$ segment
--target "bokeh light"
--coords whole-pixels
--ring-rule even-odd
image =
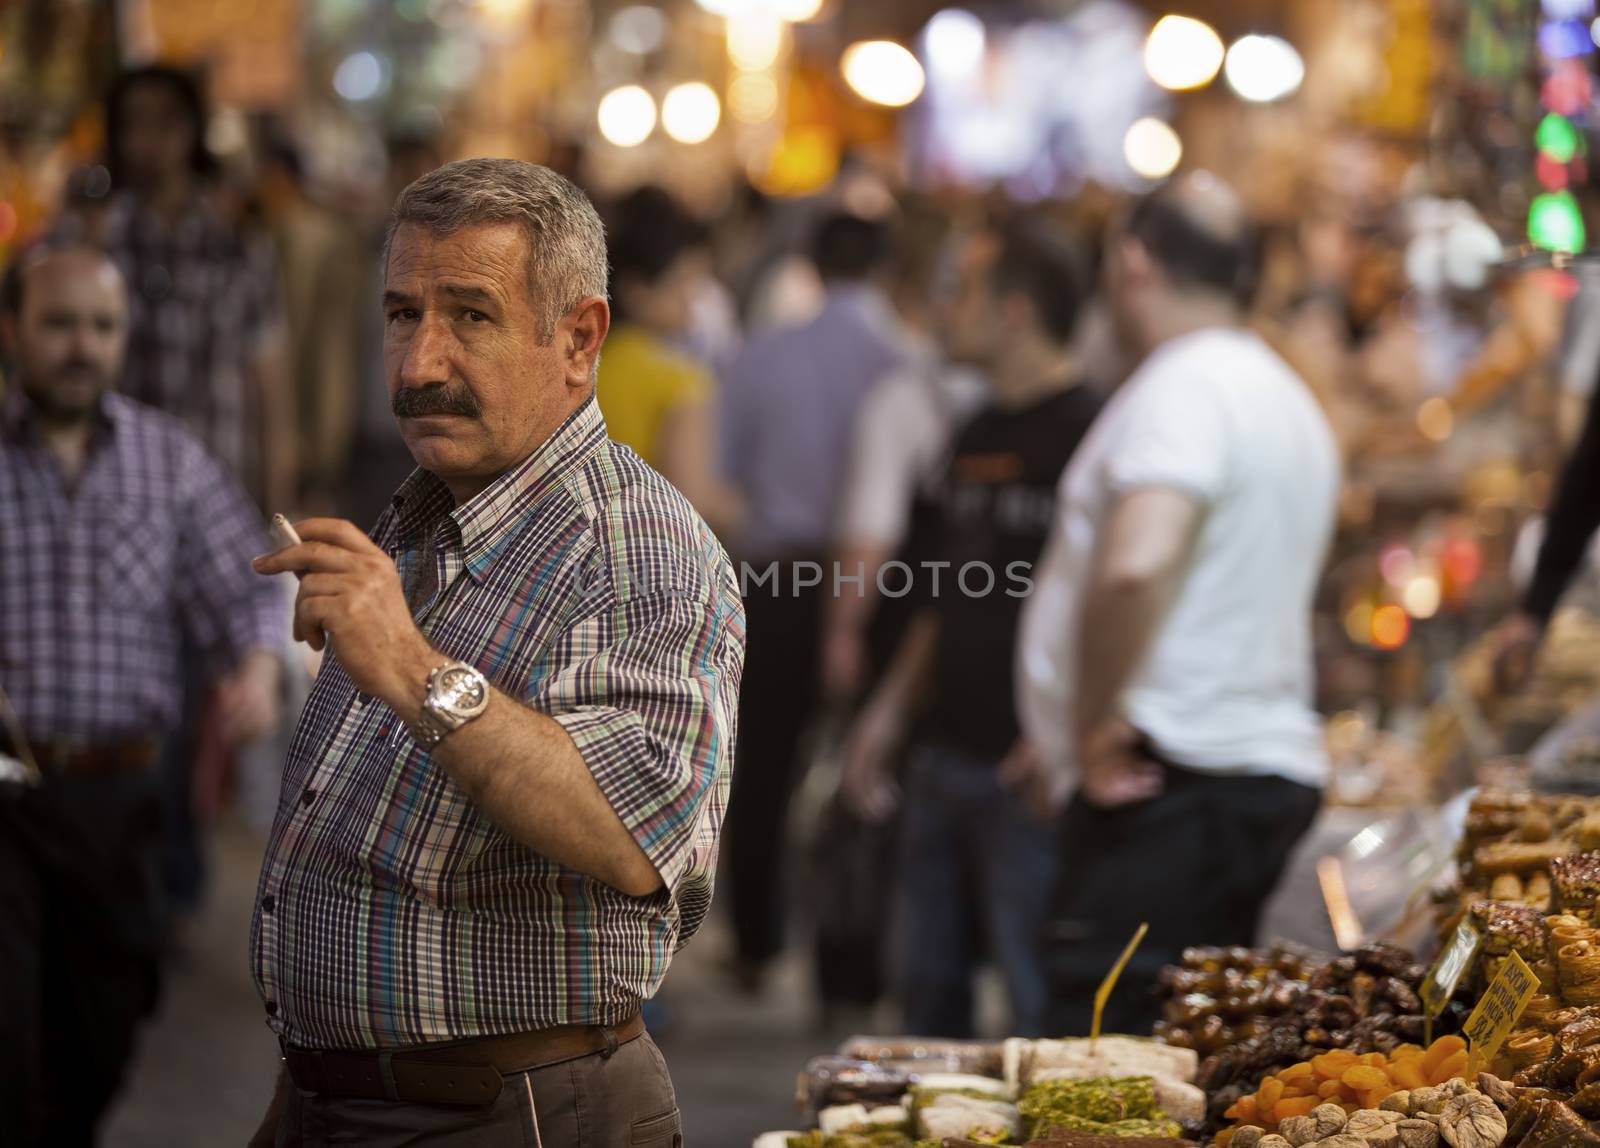
[[[1586,239],[1584,223],[1576,201],[1569,191],[1546,192],[1534,198],[1529,210],[1528,235],[1533,244],[1547,250],[1576,254],[1584,248]]]
[[[637,85],[627,85],[608,92],[600,102],[597,114],[598,126],[605,139],[619,147],[634,147],[644,142],[653,132],[657,118],[656,103],[645,89]]]
[[[870,102],[890,107],[901,107],[912,103],[922,92],[925,81],[923,69],[912,53],[901,44],[887,40],[856,42],[846,49],[841,60],[841,70],[848,85],[860,96]]]
[[[769,0],[776,15],[789,22],[802,23],[815,19],[821,13],[824,6],[824,0]]]
[[[680,143],[697,144],[713,136],[720,121],[721,109],[717,95],[708,85],[698,82],[679,84],[669,91],[662,102],[661,113],[662,126],[669,136]]]
[[[1454,429],[1454,416],[1451,406],[1445,398],[1435,396],[1426,400],[1418,408],[1416,419],[1418,431],[1430,442],[1443,443],[1452,436]]]
[[[981,67],[985,53],[986,33],[982,20],[964,9],[947,9],[934,14],[923,31],[923,47],[929,70],[940,77],[958,79],[971,75]]]
[[[363,50],[351,54],[340,63],[334,75],[334,88],[340,96],[349,102],[362,102],[370,100],[381,94],[386,87],[387,69],[383,60],[375,52]]]
[[[1224,63],[1224,45],[1217,33],[1205,22],[1188,17],[1169,15],[1159,20],[1147,38],[1144,51],[1144,64],[1149,77],[1161,87],[1177,91],[1197,89],[1211,83]]]
[[[1414,618],[1421,620],[1430,619],[1438,613],[1442,600],[1442,588],[1439,580],[1436,576],[1424,574],[1411,579],[1406,586],[1402,595],[1402,603],[1406,611]]]
[[[1265,103],[1283,99],[1298,90],[1304,80],[1305,68],[1300,53],[1287,41],[1276,36],[1250,35],[1237,40],[1228,50],[1224,70],[1227,83],[1237,95],[1248,101]]]
[[[1144,117],[1132,124],[1124,137],[1124,156],[1130,168],[1142,178],[1153,181],[1163,179],[1175,170],[1182,158],[1182,144],[1176,132],[1167,124],[1152,117]]]
[[[773,77],[765,72],[751,72],[737,75],[729,86],[728,97],[729,111],[733,118],[741,123],[756,124],[767,122],[777,114],[779,103],[779,90]]]
[[[728,55],[737,68],[758,71],[773,67],[782,52],[785,32],[784,20],[766,9],[755,8],[730,15],[727,21],[726,40]]]
[[[1543,118],[1536,129],[1535,142],[1540,152],[1563,164],[1569,163],[1577,153],[1580,145],[1580,139],[1578,131],[1571,121],[1553,112]]]
[[[624,51],[641,55],[656,51],[663,44],[665,33],[665,18],[660,9],[644,5],[633,5],[619,10],[612,16],[608,28],[611,41]]]
[[[1390,651],[1396,650],[1403,646],[1409,638],[1411,625],[1410,618],[1402,607],[1392,604],[1386,604],[1373,611],[1371,619],[1371,642],[1377,649]]]

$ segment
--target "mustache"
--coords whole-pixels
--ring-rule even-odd
[[[56,373],[60,378],[72,375],[87,375],[98,381],[106,380],[108,373],[102,365],[83,358],[74,358],[67,361],[60,366]]]
[[[443,383],[416,388],[402,388],[392,398],[392,412],[396,418],[448,415],[475,417],[481,415],[481,405],[474,394],[466,388],[452,389]]]

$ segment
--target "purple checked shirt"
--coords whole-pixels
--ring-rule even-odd
[[[261,876],[252,933],[255,978],[273,1031],[299,1047],[369,1049],[625,1019],[658,987],[672,956],[705,919],[730,776],[745,622],[731,565],[714,536],[679,493],[627,448],[611,442],[592,398],[530,457],[458,508],[440,479],[419,470],[408,479],[372,534],[410,585],[432,539],[436,590],[416,606],[415,621],[437,649],[482,671],[498,689],[563,725],[613,809],[663,878],[665,890],[637,899],[550,860],[503,833],[431,759],[385,703],[359,694],[336,657],[326,659],[291,746],[282,797]]]
[[[290,621],[279,587],[253,573],[248,561],[271,548],[258,514],[237,483],[176,420],[126,398],[110,394],[102,402],[83,472],[70,490],[60,465],[40,439],[33,405],[14,387],[0,401],[0,683],[13,701],[28,738],[87,746],[160,737],[178,723],[182,700],[180,653],[185,636],[224,667],[252,648],[282,649]]]

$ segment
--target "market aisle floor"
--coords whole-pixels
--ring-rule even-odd
[[[162,1009],[145,1033],[131,1079],[104,1137],[105,1148],[218,1148],[245,1144],[269,1099],[278,1054],[248,975],[246,954],[250,912],[260,858],[260,844],[244,829],[228,824],[216,836],[213,847],[214,883],[210,909],[198,923],[187,960],[170,971]],[[710,925],[676,962],[669,985],[672,1028],[659,1039],[672,1070],[684,1114],[688,1145],[694,1148],[745,1148],[757,1132],[792,1126],[795,1073],[809,1056],[830,1049],[838,1040],[811,1031],[802,966],[798,960],[786,964],[760,1003],[729,993],[710,963],[723,944]]]

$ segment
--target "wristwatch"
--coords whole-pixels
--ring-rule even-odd
[[[429,674],[426,694],[417,723],[412,728],[413,737],[422,748],[430,750],[446,737],[483,713],[488,705],[490,694],[489,685],[484,675],[475,668],[463,662],[453,662],[433,669]]]

